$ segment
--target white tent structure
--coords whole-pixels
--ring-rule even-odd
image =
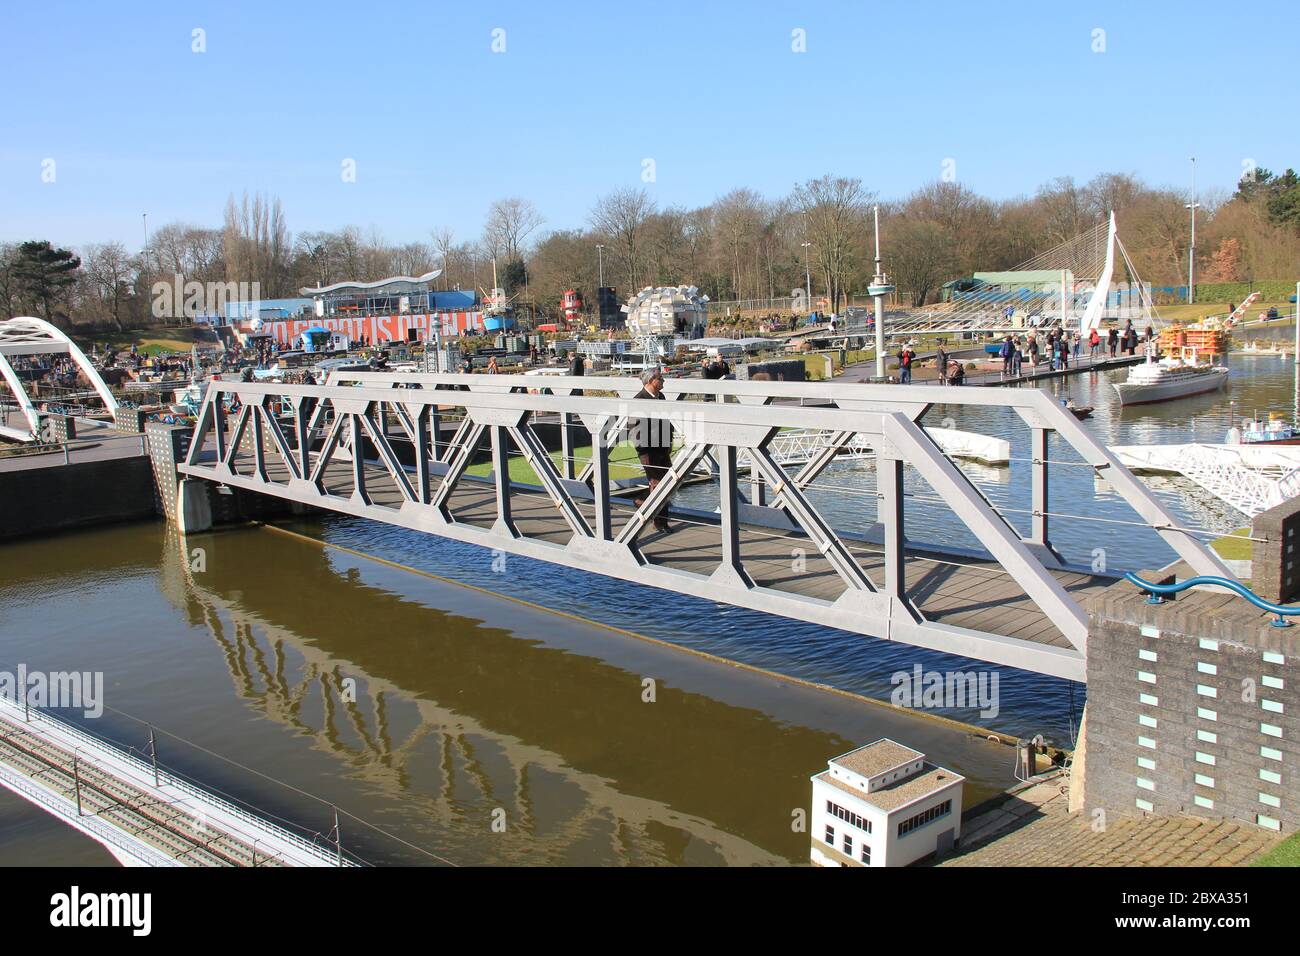
[[[118,405],[99,373],[81,350],[65,333],[46,321],[31,316],[23,316],[0,321],[0,374],[17,407],[26,426],[16,426],[10,423],[7,413],[0,423],[0,437],[18,441],[37,441],[40,436],[40,415],[11,361],[15,357],[39,355],[67,355],[86,378],[109,412],[115,411]],[[0,389],[0,404],[10,405],[9,397]]]

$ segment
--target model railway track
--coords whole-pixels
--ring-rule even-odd
[[[73,801],[79,792],[82,812],[110,823],[184,865],[225,867],[280,866],[285,864],[271,854],[207,824],[205,820],[145,793],[92,763],[75,759],[68,751],[21,729],[0,735],[0,760],[43,786]]]

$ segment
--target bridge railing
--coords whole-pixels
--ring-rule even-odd
[[[1046,560],[1060,559],[1051,544],[1049,482],[1051,462],[1048,452],[1049,435],[1056,433],[1197,573],[1233,576],[1214,551],[1183,528],[1180,520],[1066,409],[1047,393],[1035,388],[980,389],[945,386],[804,382],[717,380],[665,378],[664,393],[668,400],[701,399],[763,406],[792,404],[903,414],[921,426],[926,413],[935,405],[1013,409],[1029,430],[1031,453],[1031,532],[1024,540],[1041,551]],[[607,391],[629,399],[642,388],[637,378],[609,376],[538,376],[516,375],[474,376],[426,373],[334,372],[328,384],[374,387],[470,388],[495,392],[544,390],[559,395],[586,390]],[[853,431],[834,434],[790,480],[805,490],[844,449],[860,442]],[[572,465],[570,429],[563,429],[565,467]],[[576,477],[589,481],[590,466]]]
[[[322,387],[213,381],[206,392],[184,472],[231,485],[690,594],[1013,666],[1082,679],[1087,616],[1053,573],[1063,567],[1048,538],[1047,434],[1057,431],[1201,573],[1229,574],[1212,552],[1176,529],[1176,521],[1116,460],[1045,394],[1035,391],[684,380],[667,381],[668,401],[636,400],[639,382],[627,378],[353,374]],[[1063,636],[1064,644],[1030,641],[928,620],[909,594],[903,467],[911,466]],[[1032,533],[1023,539],[916,422],[936,402],[1012,407],[1034,432]],[[806,491],[840,446],[865,440],[874,451],[877,474],[876,552],[864,557],[862,541],[836,530]],[[701,573],[672,566],[671,536],[661,542],[650,526],[697,467],[708,459],[717,466],[719,505],[705,523],[718,532]],[[611,452],[632,430],[652,424],[651,433],[670,428],[682,442],[662,481],[634,502],[621,501],[610,474]],[[774,459],[770,445],[782,429],[818,430],[833,436],[825,450],[791,471]],[[516,513],[520,494],[509,474],[514,453],[525,458],[544,494],[529,494],[525,513]],[[557,465],[534,427],[544,418],[561,422],[567,450]],[[467,472],[485,444],[492,463],[490,500]],[[742,495],[739,462],[743,458],[770,498]],[[791,563],[787,556],[807,552],[805,577],[773,572],[776,563]],[[571,451],[579,443],[592,449],[585,473],[575,476]],[[440,444],[441,419],[451,413],[460,419],[452,441]],[[768,529],[757,544],[754,528]]]

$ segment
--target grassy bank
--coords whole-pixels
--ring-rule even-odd
[[[1223,317],[1229,313],[1229,303],[1200,303],[1176,305],[1157,306],[1156,311],[1161,318],[1167,321],[1188,324],[1199,321],[1213,315]],[[1279,315],[1285,315],[1293,310],[1293,304],[1286,302],[1255,302],[1248,308],[1244,317],[1246,321],[1254,321],[1260,312],[1265,312],[1271,307],[1277,308]]]
[[[1240,528],[1225,536],[1210,542],[1211,547],[1223,560],[1252,560],[1252,543],[1248,537],[1250,528]]]
[[[94,344],[102,349],[106,346],[119,351],[128,351],[133,344],[142,353],[150,355],[172,352],[188,352],[193,344],[199,341],[199,329],[189,327],[173,329],[162,328],[99,333],[88,336],[72,335],[80,348],[88,352]],[[211,345],[211,339],[203,339],[207,344]]]
[[[1300,833],[1296,833],[1276,846],[1271,851],[1256,860],[1250,865],[1264,867],[1295,867],[1300,866]]]

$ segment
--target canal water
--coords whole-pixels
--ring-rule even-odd
[[[97,720],[64,713],[102,736],[142,750],[154,725],[165,765],[327,840],[339,808],[343,848],[365,862],[491,864],[780,864],[806,861],[809,837],[796,826],[808,799],[808,779],[833,755],[882,736],[895,737],[968,776],[967,807],[1013,783],[1010,749],[949,725],[639,640],[610,626],[860,695],[887,699],[898,670],[994,670],[986,665],[643,588],[340,515],[291,524],[292,536],[269,528],[238,528],[180,541],[161,524],[122,526],[0,546],[0,669],[103,671],[109,710]],[[1220,440],[1234,415],[1291,407],[1293,366],[1275,357],[1233,358],[1230,388],[1223,394],[1121,412],[1107,383],[1124,372],[1091,374],[1057,385],[1059,397],[1098,406],[1087,427],[1107,444]],[[1075,517],[1054,519],[1053,538],[1069,558],[1089,563],[1101,547],[1111,570],[1152,566],[1160,543],[1116,497],[1097,487],[1086,469],[1062,465],[1052,475],[1053,506]],[[1070,745],[1084,697],[1079,685],[999,668],[998,713],[947,712],[965,722]],[[99,849],[0,795],[0,862],[103,862]],[[1027,497],[1027,434],[1009,415],[949,406],[933,410],[931,420],[1010,438],[1016,460],[1006,469],[971,469],[970,475],[999,507],[1020,508]],[[839,525],[864,528],[875,519],[870,468],[846,461],[816,493]],[[1188,526],[1221,531],[1247,523],[1182,481],[1160,481],[1156,492]],[[909,534],[918,539],[962,544],[961,530],[914,476],[909,476]],[[351,547],[449,580],[372,561],[332,546]],[[575,618],[551,614],[488,592],[565,611]],[[705,505],[708,487],[689,492]]]
[[[160,760],[188,777],[327,838],[339,807],[343,848],[365,862],[488,864],[786,864],[806,861],[809,835],[795,828],[809,799],[809,779],[830,757],[881,736],[899,738],[969,777],[968,806],[1011,784],[1012,750],[951,726],[693,655],[264,528],[241,528],[180,540],[160,523],[101,529],[0,547],[0,669],[103,671],[108,710],[97,719],[61,712],[102,737],[145,752],[150,724],[157,729]],[[71,838],[53,839],[48,827],[0,799],[0,862],[82,862],[97,855]],[[313,529],[326,539],[339,533],[328,522]]]

